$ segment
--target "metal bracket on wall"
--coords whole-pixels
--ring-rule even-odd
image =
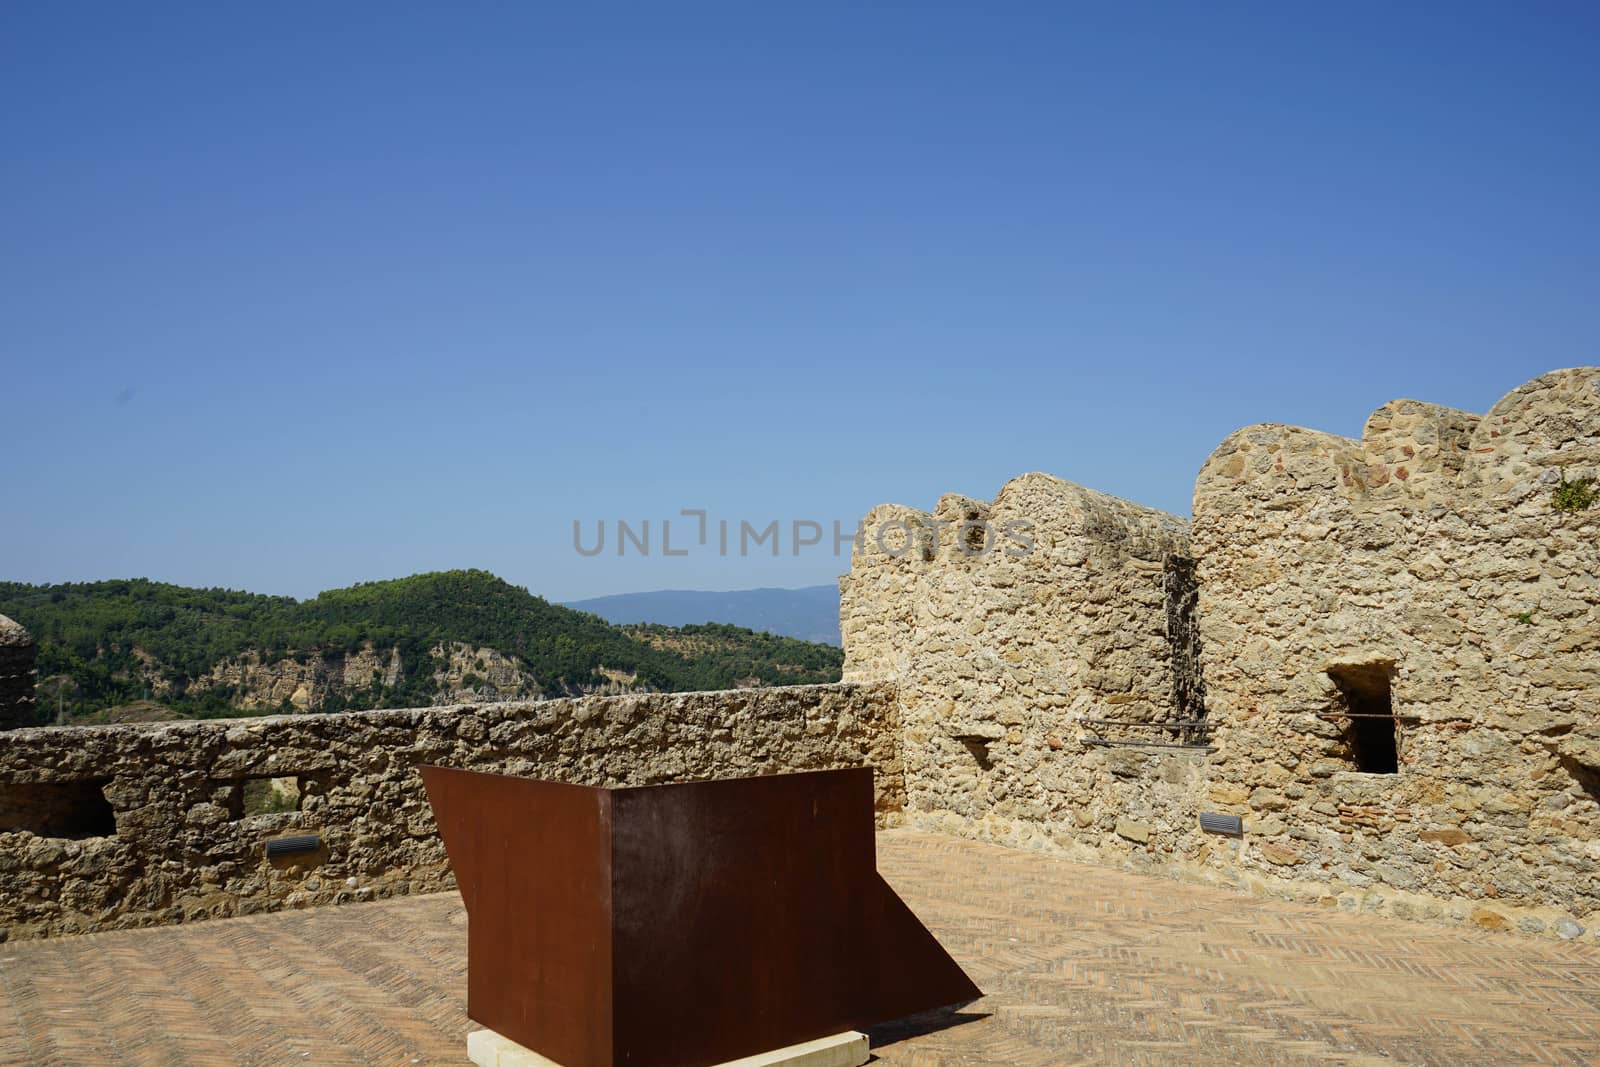
[[[1326,720],[1359,719],[1363,720],[1370,719],[1387,720],[1397,722],[1420,723],[1424,721],[1420,716],[1403,714],[1325,712],[1327,713],[1318,713],[1317,717]]]
[[[1179,744],[1130,740],[1106,739],[1095,737],[1085,737],[1079,739],[1083,744],[1091,746],[1120,747],[1135,747],[1208,752],[1217,751],[1214,746],[1194,744]]]

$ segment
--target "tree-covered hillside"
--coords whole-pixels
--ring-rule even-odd
[[[39,676],[56,690],[40,692],[42,706],[61,705],[80,715],[150,697],[153,682],[180,715],[235,714],[247,695],[225,686],[190,687],[220,665],[251,656],[262,663],[342,656],[372,649],[397,652],[405,669],[393,686],[374,684],[336,695],[325,707],[416,706],[434,702],[440,648],[454,642],[498,651],[535,679],[544,696],[583,692],[627,677],[630,687],[672,691],[725,688],[743,684],[797,684],[838,680],[843,656],[837,648],[725,626],[623,628],[547,601],[481,570],[434,573],[331,590],[306,601],[226,590],[189,588],[139,579],[53,585],[0,583],[0,611],[30,629],[40,646]]]

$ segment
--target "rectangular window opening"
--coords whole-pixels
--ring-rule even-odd
[[[1398,772],[1398,723],[1393,711],[1391,682],[1394,672],[1393,661],[1380,661],[1370,663],[1330,667],[1328,673],[1341,697],[1339,710],[1347,717],[1343,740],[1358,771],[1373,774],[1393,774]]]
[[[26,831],[41,837],[79,839],[114,836],[116,832],[114,812],[104,794],[109,777],[71,782],[27,783],[0,783],[0,832]]]
[[[235,820],[252,816],[301,811],[302,787],[298,776],[247,777],[235,783],[230,799],[230,814]]]

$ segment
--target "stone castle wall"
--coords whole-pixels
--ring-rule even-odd
[[[0,731],[38,724],[38,714],[35,693],[35,674],[36,646],[28,632],[19,624],[4,616],[0,616]]]
[[[869,512],[841,590],[846,680],[893,679],[903,733],[901,752],[912,819],[927,827],[974,831],[1005,842],[1036,834],[1061,844],[1106,838],[1127,853],[1146,854],[1155,824],[1194,792],[1195,757],[1161,760],[1150,750],[1084,743],[1083,737],[1177,741],[1191,732],[1154,725],[1185,721],[1198,694],[1188,522],[1039,473],[1008,482],[991,503],[946,495],[932,514],[890,504]]]
[[[1229,436],[1205,464],[1196,486],[1193,525],[1036,474],[1011,482],[992,505],[947,496],[933,516],[898,506],[875,509],[842,586],[847,678],[891,680],[898,686],[909,818],[921,825],[1231,884],[1326,904],[1575,935],[1600,924],[1600,589],[1600,509],[1564,512],[1551,503],[1560,480],[1600,475],[1600,368],[1554,372],[1515,390],[1484,416],[1399,400],[1373,414],[1360,441],[1277,424],[1249,427]],[[953,520],[1025,514],[1041,523],[1043,551],[1028,558],[949,553]],[[885,552],[871,532],[885,521],[914,532],[915,552]],[[1201,832],[1200,813],[1240,816],[1242,837]],[[1162,729],[1108,723],[1205,721],[1205,727]]]
[[[1482,417],[1414,401],[1395,401],[1373,413],[1359,441],[1287,426],[1255,426],[1233,433],[1210,457],[1196,483],[1195,514],[1204,674],[1219,749],[1208,772],[1207,806],[1246,817],[1246,845],[1227,862],[1268,877],[1350,888],[1365,904],[1428,911],[1444,906],[1492,927],[1516,919],[1530,928],[1600,909],[1600,509],[1561,512],[1551,498],[1563,478],[1600,475],[1600,368],[1550,373],[1514,391]]]
[[[13,731],[0,742],[0,940],[144,925],[449,888],[453,885],[416,765],[432,763],[599,785],[630,785],[870,764],[876,768],[879,815],[891,819],[904,805],[892,691],[886,686],[844,684],[704,693],[646,695],[336,714]],[[322,837],[318,852],[270,859],[264,855],[265,840],[310,832]],[[251,814],[250,800],[261,796],[280,810]]]

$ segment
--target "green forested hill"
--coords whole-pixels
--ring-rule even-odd
[[[189,683],[247,655],[269,664],[286,659],[335,658],[369,649],[397,652],[405,670],[392,686],[373,684],[331,694],[316,709],[428,705],[436,696],[439,649],[453,642],[499,651],[548,696],[586,691],[623,676],[631,687],[670,691],[724,688],[744,684],[796,684],[838,680],[843,656],[837,648],[720,625],[623,628],[547,601],[481,570],[426,574],[332,590],[306,601],[217,589],[195,589],[139,579],[53,585],[0,583],[0,611],[28,627],[40,645],[39,676],[68,695],[41,690],[41,704],[62,706],[80,716],[149,697],[154,682],[162,701],[184,715],[235,714],[252,696],[226,684],[191,691]]]

